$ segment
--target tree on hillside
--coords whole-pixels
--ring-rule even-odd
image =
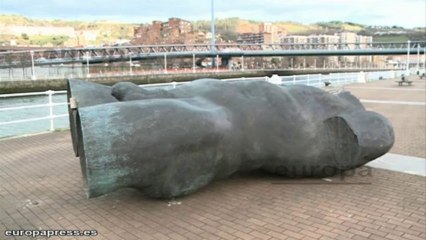
[[[29,40],[29,36],[25,33],[22,33],[21,36],[24,40]]]

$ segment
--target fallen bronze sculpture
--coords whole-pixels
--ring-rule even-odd
[[[322,177],[336,174],[341,171],[356,168],[386,153],[394,143],[393,128],[387,119],[377,113],[365,110],[357,98],[347,92],[331,94],[317,88],[306,86],[279,86],[263,81],[247,81],[227,82],[211,79],[200,79],[169,90],[157,89],[149,90],[127,82],[118,83],[111,87],[79,80],[68,80],[68,91],[70,122],[74,150],[80,160],[87,196],[96,197],[126,187],[138,188],[148,196],[162,198],[183,196],[199,189],[215,179],[224,178],[240,171],[250,171],[260,169],[270,172],[293,177]]]

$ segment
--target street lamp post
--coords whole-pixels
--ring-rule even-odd
[[[215,51],[215,27],[214,10],[214,0],[211,0],[211,35],[212,33],[211,40],[211,51],[214,55]],[[215,60],[213,56],[212,58],[212,66],[213,68],[215,64]]]

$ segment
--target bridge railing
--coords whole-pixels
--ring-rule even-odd
[[[304,69],[313,70],[317,69],[340,70],[345,69],[349,70],[374,69],[378,68],[383,69],[400,69],[401,66],[386,65],[386,66],[373,65],[364,61],[363,64],[358,63],[354,63],[346,65],[342,63],[340,66],[335,62],[328,62],[324,61],[316,65],[304,66],[304,64],[298,64],[291,66],[281,67],[285,64],[274,65],[270,62],[263,65],[256,65],[250,66],[246,63],[244,68],[240,67],[221,67],[205,68],[189,66],[183,66],[175,67],[170,63],[167,68],[159,64],[152,66],[148,64],[127,64],[122,66],[96,65],[85,66],[85,65],[50,65],[21,68],[0,68],[0,82],[5,81],[51,80],[73,78],[119,77],[130,77],[150,75],[171,74],[190,74],[214,72],[243,72],[270,70],[278,71],[299,70]]]
[[[77,63],[96,63],[119,61],[131,61],[131,59],[144,58],[173,57],[179,56],[192,57],[200,57],[222,55],[242,56],[246,54],[262,53],[282,51],[345,51],[345,52],[365,50],[395,50],[420,49],[424,51],[426,47],[426,41],[415,41],[411,42],[384,42],[364,43],[360,42],[344,43],[337,42],[327,43],[291,43],[269,44],[249,44],[245,43],[235,44],[216,44],[213,50],[210,44],[197,44],[155,45],[106,46],[108,47],[82,48],[64,48],[40,50],[0,52],[0,68],[22,67],[34,65],[68,64]]]
[[[28,55],[32,52],[35,54],[51,54],[51,56],[59,56],[77,58],[84,58],[88,52],[91,54],[104,52],[110,54],[126,52],[155,53],[189,52],[193,51],[206,52],[212,52],[211,44],[168,44],[166,45],[135,45],[113,46],[95,47],[73,48],[59,48],[55,49],[49,48],[45,49],[25,50],[21,51],[17,50],[0,52],[0,56],[10,54],[24,54]],[[261,43],[223,43],[215,44],[215,48],[213,52],[229,52],[245,50],[261,50],[268,49],[275,50],[314,49],[370,49],[393,48],[402,48],[406,49],[409,45],[412,49],[419,47],[422,48],[426,48],[426,41],[409,41],[405,42],[340,42],[318,43],[275,43],[271,44]],[[70,54],[71,52],[75,53],[74,55]]]
[[[67,121],[68,114],[67,112],[66,91],[49,91],[42,92],[9,94],[0,94],[0,138],[8,136],[27,134],[32,132],[53,131],[56,129],[68,128],[69,125]],[[322,88],[326,83],[336,87],[342,86],[347,84],[399,77],[407,72],[403,71],[378,71],[376,72],[360,72],[344,73],[316,74],[285,76],[260,77],[252,78],[234,78],[224,80],[229,82],[237,81],[258,80],[265,81],[282,86],[299,84]],[[167,83],[140,85],[140,87],[150,89],[154,88],[171,89],[189,82],[172,82]]]

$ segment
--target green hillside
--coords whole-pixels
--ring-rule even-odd
[[[90,22],[86,21],[72,21],[56,19],[55,20],[39,19],[33,19],[18,15],[10,15],[0,14],[0,26],[39,26],[68,27],[72,27],[77,31],[85,31],[92,30],[98,32],[96,41],[90,42],[90,44],[95,45],[106,43],[111,43],[116,41],[119,39],[133,39],[133,32],[134,24],[121,23],[108,21],[94,21]],[[0,44],[3,42],[7,42],[14,38],[19,45],[43,45],[50,44],[54,46],[62,46],[66,41],[71,39],[67,36],[51,36],[41,35],[27,36],[26,34],[22,34],[22,36],[15,36],[5,35],[0,32]]]
[[[409,40],[425,40],[425,28],[410,29],[406,29],[396,26],[372,27],[350,22],[333,21],[329,22],[320,22],[313,24],[306,24],[290,21],[279,21],[272,23],[277,27],[277,31],[286,32],[290,35],[329,34],[333,34],[339,31],[348,31],[355,32],[361,35],[373,36],[373,40],[377,42],[405,41]],[[57,19],[53,20],[45,19],[33,19],[18,15],[12,15],[0,14],[0,27],[5,26],[44,26],[67,27],[72,27],[77,31],[94,31],[98,34],[96,41],[86,43],[84,44],[97,45],[115,42],[120,39],[133,39],[133,30],[136,24],[107,21],[73,21]],[[215,19],[216,33],[220,34],[222,39],[226,40],[235,41],[239,33],[254,32],[258,32],[258,25],[262,22],[237,18],[227,18],[225,19]],[[60,46],[76,40],[66,36],[45,36],[41,35],[29,36],[25,34],[18,36],[5,35],[0,32],[0,45],[8,43],[11,39],[15,39],[18,44],[25,45],[47,45]],[[193,30],[197,30],[206,32],[210,32],[210,21],[205,20],[193,21]]]

